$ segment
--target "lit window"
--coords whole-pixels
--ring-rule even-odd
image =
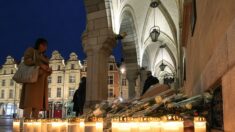
[[[57,88],[57,97],[60,98],[61,96],[61,88]]]

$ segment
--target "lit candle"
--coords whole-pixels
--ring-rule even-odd
[[[151,132],[161,132],[161,120],[158,118],[152,118],[154,119],[150,120]]]
[[[112,119],[112,132],[118,132],[118,121],[119,123],[118,119]]]
[[[162,132],[184,132],[183,120],[177,116],[169,116],[163,119],[164,121],[162,123]]]
[[[195,132],[206,132],[206,119],[202,117],[195,117],[194,120],[194,128]]]
[[[13,123],[13,132],[20,132],[20,121],[18,120],[14,120]]]
[[[67,122],[60,119],[53,119],[55,120],[51,120],[53,121],[49,124],[47,130],[48,128],[48,132],[67,132]]]
[[[35,132],[41,132],[41,120],[36,120],[33,122],[32,123],[34,131]]]
[[[83,131],[84,127],[84,121],[82,120],[79,119],[81,118],[74,118],[69,120],[68,129],[69,132],[83,132],[84,130]]]
[[[94,118],[94,120],[93,118],[91,122],[86,122],[85,125],[85,132],[103,132],[103,119],[101,118]]]
[[[35,121],[32,120],[25,120],[24,125],[24,132],[34,132],[33,122]]]
[[[146,122],[140,122],[139,125],[139,131],[142,132],[150,132],[151,128],[150,127],[150,123]]]

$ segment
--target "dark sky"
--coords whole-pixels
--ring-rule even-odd
[[[71,52],[76,52],[82,61],[85,57],[82,47],[81,42],[81,35],[85,28],[86,24],[86,15],[84,7],[83,0],[0,0],[0,65],[4,63],[6,55],[12,55],[15,59],[20,60],[21,56],[22,56],[25,49],[30,46],[33,46],[35,41],[38,37],[42,37],[47,39],[49,45],[47,54],[50,56],[53,50],[58,50],[66,60]],[[118,46],[114,51],[115,56],[119,61],[121,56],[120,52],[121,48],[121,44],[119,42]]]

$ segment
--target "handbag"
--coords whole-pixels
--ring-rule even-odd
[[[24,64],[24,62],[21,62],[19,65],[18,69],[14,75],[12,79],[18,83],[34,83],[38,80],[39,70],[39,66],[29,66]],[[34,50],[34,54],[33,61],[36,62],[36,54]]]

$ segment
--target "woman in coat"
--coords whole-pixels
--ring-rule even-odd
[[[86,77],[82,77],[79,85],[79,88],[75,91],[73,99],[74,104],[73,111],[75,111],[76,112],[76,116],[83,115],[83,110],[85,102],[86,94]]]
[[[24,61],[25,65],[34,66],[32,65],[39,66],[39,74],[37,82],[33,83],[24,83],[22,89],[20,101],[20,108],[25,110],[24,111],[23,116],[26,118],[38,118],[39,111],[48,109],[48,85],[47,78],[51,73],[52,71],[50,67],[49,69],[49,59],[45,56],[44,52],[45,53],[47,49],[47,40],[41,38],[36,41],[35,46],[34,48],[29,48],[25,51],[24,56]]]

